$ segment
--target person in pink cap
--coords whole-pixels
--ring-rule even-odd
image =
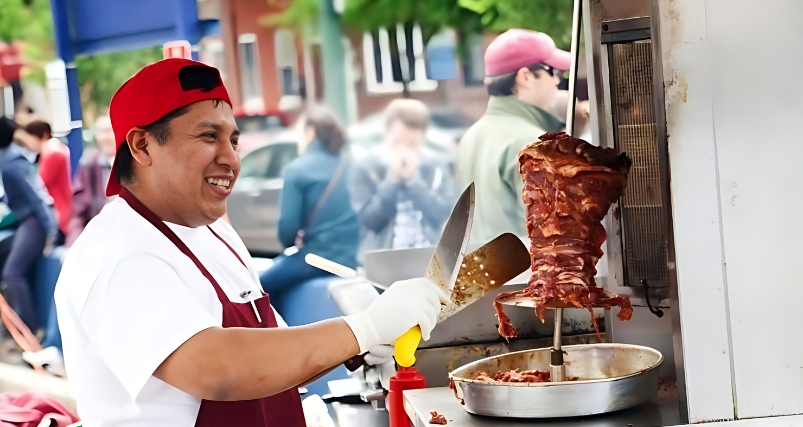
[[[570,54],[557,48],[551,38],[546,34],[530,30],[512,29],[498,36],[487,48],[484,59],[486,72],[485,81],[490,98],[486,112],[466,133],[460,141],[457,165],[457,179],[460,187],[474,182],[476,186],[475,216],[472,231],[472,242],[486,242],[505,232],[525,236],[525,208],[521,201],[522,183],[519,171],[518,154],[525,145],[537,140],[540,135],[550,131],[556,132],[564,129],[564,124],[548,112],[554,109],[561,72],[570,68]]]

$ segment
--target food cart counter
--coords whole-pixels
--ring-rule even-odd
[[[404,391],[406,413],[415,427],[428,427],[433,425],[429,423],[431,417],[430,412],[435,411],[445,416],[450,427],[486,427],[531,426],[590,427],[639,427],[672,426],[680,424],[679,406],[676,392],[661,393],[652,401],[633,408],[601,415],[567,418],[535,419],[524,419],[489,417],[469,414],[461,407],[452,390],[447,387],[439,387]]]

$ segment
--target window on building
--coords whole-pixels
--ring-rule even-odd
[[[238,50],[241,85],[243,104],[247,114],[257,114],[264,113],[265,106],[262,94],[261,81],[261,75],[259,53],[256,34],[249,33],[239,35],[238,42]]]
[[[463,68],[464,84],[471,86],[484,86],[485,71],[484,66],[484,51],[481,34],[476,33],[465,35],[465,40],[463,44]]]
[[[300,90],[298,68],[298,54],[296,46],[294,33],[289,30],[280,30],[274,31],[274,50],[276,58],[277,73],[281,92],[284,95],[300,95]]]
[[[458,77],[458,62],[456,53],[457,49],[457,34],[455,30],[447,28],[432,36],[426,46],[426,58],[427,74],[430,79],[437,80],[444,80]]]
[[[365,77],[368,93],[378,94],[397,93],[403,92],[406,83],[409,91],[434,91],[437,87],[437,81],[428,78],[425,52],[421,30],[418,24],[399,24],[393,29],[382,28],[372,33],[365,33],[363,37],[363,52]]]

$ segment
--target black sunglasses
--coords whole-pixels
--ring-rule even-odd
[[[537,70],[543,70],[552,76],[560,78],[563,74],[563,71],[551,66],[544,64],[538,63],[540,64],[535,64],[529,67],[530,71],[534,73]]]

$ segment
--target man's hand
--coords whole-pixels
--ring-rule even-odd
[[[441,308],[441,301],[448,300],[440,289],[430,280],[422,278],[396,282],[392,285],[364,311],[350,316],[342,317],[352,330],[363,353],[378,345],[392,343],[407,330],[417,325],[420,327],[423,339],[428,340]]]
[[[390,151],[391,158],[389,168],[389,173],[403,181],[407,181],[417,175],[420,162],[420,156],[417,151],[407,148],[400,148]]]
[[[395,349],[393,345],[379,345],[371,348],[365,355],[365,363],[369,365],[380,365],[392,360],[394,353]]]
[[[589,101],[578,101],[575,105],[575,118],[574,131],[575,135],[572,135],[576,137],[584,134],[588,125],[590,121],[590,105]]]
[[[42,253],[44,257],[48,257],[52,252],[54,250],[55,236],[48,236],[46,239],[45,245]]]
[[[381,345],[371,348],[365,356],[365,364],[377,366],[379,373],[381,386],[388,391],[390,388],[389,381],[396,371],[395,362],[393,359],[394,349],[394,345]]]

